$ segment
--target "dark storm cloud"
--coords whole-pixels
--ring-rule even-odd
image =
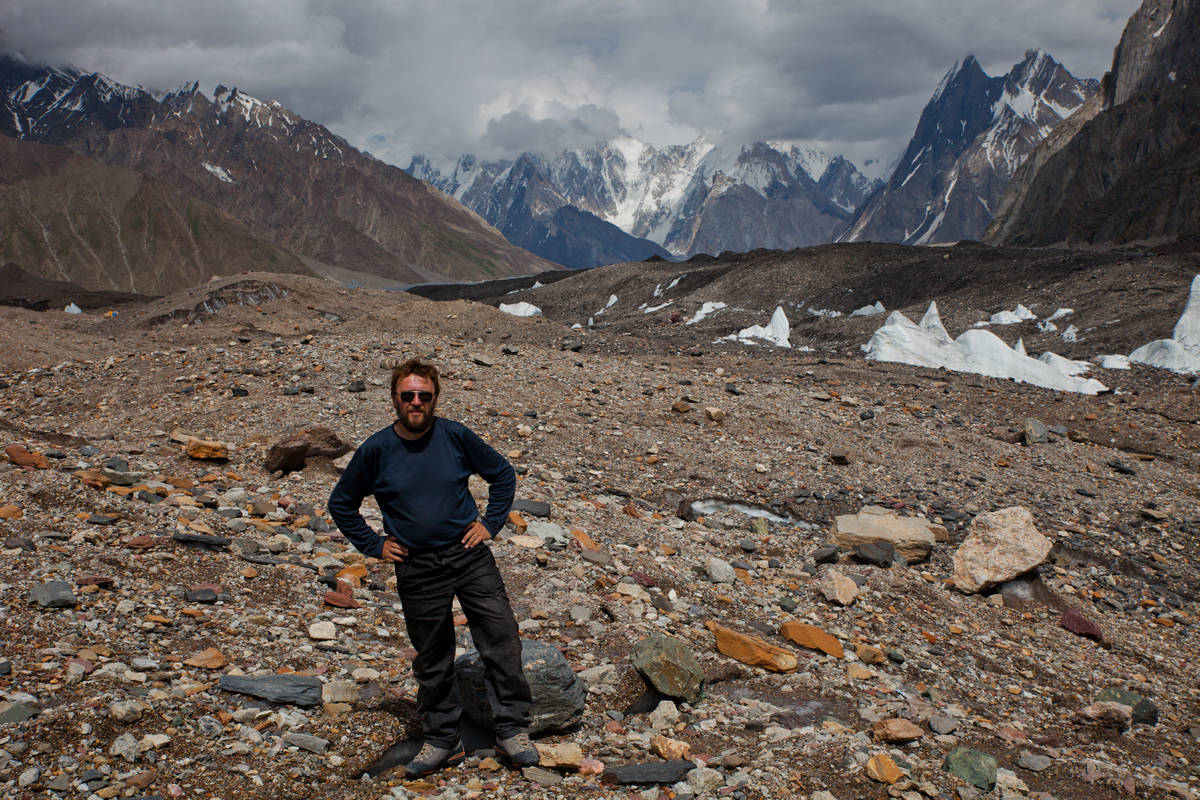
[[[841,3],[691,0],[607,3],[590,0],[475,2],[245,0],[8,0],[0,6],[0,30],[7,45],[36,60],[100,71],[120,81],[161,89],[197,79],[209,90],[219,82],[283,104],[389,161],[403,165],[417,151],[447,158],[466,151],[490,158],[543,147],[585,146],[620,129],[658,144],[686,142],[701,133],[729,142],[777,139],[809,140],[859,159],[871,154],[889,158],[903,146],[933,88],[952,63],[973,52],[990,75],[1006,71],[1031,48],[1045,48],[1077,75],[1100,77],[1136,0],[1010,0],[845,0]]]

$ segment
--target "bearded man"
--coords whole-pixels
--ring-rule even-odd
[[[496,749],[518,767],[538,763],[539,756],[529,739],[531,692],[522,670],[519,631],[502,580],[487,542],[502,528],[512,504],[516,480],[512,465],[464,424],[435,416],[440,387],[437,367],[413,358],[395,367],[391,377],[391,395],[397,418],[394,423],[370,436],[358,449],[329,498],[328,510],[341,531],[362,554],[394,563],[408,636],[417,653],[412,665],[418,684],[417,707],[423,722],[424,745],[405,769],[410,776],[422,776],[461,762],[466,754],[458,731],[462,709],[455,685],[454,665],[455,643],[452,603],[457,596],[484,666],[495,721]],[[374,495],[383,516],[383,535],[369,527],[358,509],[367,494]],[[482,520],[467,483],[473,473],[489,483],[488,503]]]

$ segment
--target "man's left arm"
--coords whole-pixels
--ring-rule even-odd
[[[464,428],[463,446],[473,470],[489,483],[488,503],[481,522],[473,522],[464,533],[463,543],[468,548],[494,537],[500,530],[506,521],[515,496],[516,478],[515,471],[508,461],[470,429]]]

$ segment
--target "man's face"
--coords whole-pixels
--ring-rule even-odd
[[[413,374],[405,377],[397,383],[393,400],[399,423],[408,431],[415,434],[423,434],[432,426],[437,399],[432,382],[421,376]],[[421,393],[430,399],[424,400]]]

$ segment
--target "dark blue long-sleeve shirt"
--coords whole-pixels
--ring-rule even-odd
[[[401,438],[390,425],[369,437],[358,449],[330,496],[327,507],[338,528],[362,554],[380,558],[384,540],[366,523],[359,510],[363,498],[372,493],[382,511],[384,534],[412,548],[437,548],[460,540],[467,526],[478,518],[478,508],[467,486],[470,475],[478,474],[491,485],[483,524],[493,537],[505,523],[515,494],[515,473],[508,461],[463,424],[435,416],[431,430],[415,442]]]

